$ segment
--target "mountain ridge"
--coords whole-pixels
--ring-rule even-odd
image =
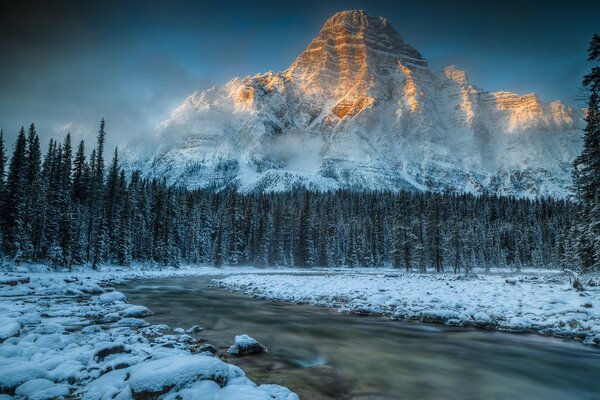
[[[148,154],[141,154],[130,147],[125,158],[130,168],[141,168],[146,176],[167,177],[171,183],[192,187],[221,188],[234,185],[245,191],[279,191],[301,186],[316,190],[347,188],[362,190],[425,190],[481,193],[485,191],[502,195],[567,197],[570,189],[570,165],[581,146],[582,112],[560,102],[542,103],[535,94],[520,95],[509,92],[488,92],[470,83],[465,72],[451,66],[438,73],[431,71],[425,58],[401,38],[384,17],[372,17],[359,9],[337,13],[327,21],[317,36],[286,70],[233,79],[222,87],[195,92],[158,127],[160,144]]]

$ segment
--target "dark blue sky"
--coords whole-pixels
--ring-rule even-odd
[[[94,137],[100,117],[106,118],[110,145],[125,142],[129,137],[147,131],[162,120],[194,90],[222,84],[233,77],[285,69],[317,33],[328,17],[341,10],[364,8],[370,15],[385,15],[405,40],[421,52],[435,71],[452,64],[466,71],[472,83],[488,90],[507,90],[522,93],[536,92],[545,102],[560,98],[576,107],[581,78],[589,67],[586,61],[586,49],[593,33],[600,33],[600,2],[571,0],[557,3],[550,1],[346,1],[305,0],[297,2],[269,1],[236,2],[178,1],[163,2],[141,1],[90,1],[14,2],[0,14],[0,125],[11,144],[20,126],[35,122],[44,141],[69,130],[78,138]]]

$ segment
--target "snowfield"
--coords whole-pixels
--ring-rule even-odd
[[[462,275],[386,273],[378,273],[355,273],[316,275],[236,275],[213,281],[215,285],[261,298],[336,308],[346,313],[385,315],[393,319],[404,319],[447,324],[455,326],[470,326],[518,333],[531,332],[580,340],[587,344],[600,345],[600,288],[597,284],[597,278],[593,278],[582,293],[572,288],[567,277],[559,273],[526,274],[513,276],[505,274],[488,274],[478,277],[466,278]]]
[[[167,399],[238,400],[297,400],[298,396],[283,387],[275,385],[257,385],[248,379],[239,367],[225,363],[208,351],[203,351],[202,343],[192,336],[198,329],[188,335],[182,327],[173,329],[165,325],[150,326],[142,318],[152,313],[146,307],[128,304],[125,295],[107,286],[133,279],[228,273],[211,268],[156,271],[129,270],[79,273],[10,273],[0,277],[0,399],[55,399],[59,398],[108,399],[136,399],[159,398]]]

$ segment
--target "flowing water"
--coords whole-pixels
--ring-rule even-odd
[[[269,350],[268,354],[238,358],[229,357],[228,361],[241,366],[256,383],[277,383],[288,387],[305,399],[538,399],[600,399],[600,349],[579,343],[534,335],[519,335],[388,320],[384,318],[343,315],[329,309],[260,300],[209,286],[210,277],[136,281],[120,289],[126,294],[130,303],[146,305],[155,313],[146,319],[149,323],[164,323],[174,327],[188,328],[197,323],[206,329],[196,336],[218,347],[220,354],[225,354],[235,335],[246,333],[263,343]]]

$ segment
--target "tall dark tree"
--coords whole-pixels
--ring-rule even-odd
[[[23,126],[18,135],[14,150],[10,160],[6,185],[6,197],[2,214],[2,223],[5,234],[4,248],[8,254],[18,260],[22,257],[23,251],[26,244],[24,220],[26,207],[25,206],[27,183],[27,140]]]
[[[108,240],[107,225],[104,219],[104,213],[103,209],[104,201],[104,174],[105,170],[104,163],[104,145],[106,133],[105,130],[105,120],[101,119],[100,126],[97,137],[97,145],[92,157],[90,184],[90,194],[88,197],[89,202],[88,227],[90,239],[89,241],[88,252],[92,254],[88,258],[92,260],[92,266],[95,270],[99,263],[104,261]]]
[[[85,144],[83,140],[79,143],[75,156],[73,168],[72,197],[75,202],[81,202],[85,198],[87,186],[86,175],[90,173],[86,171],[87,166],[86,161],[85,148]]]
[[[589,93],[588,105],[585,119],[586,123],[584,132],[582,153],[575,159],[573,171],[575,192],[579,203],[579,210],[577,216],[576,232],[578,236],[578,249],[581,265],[584,270],[600,269],[600,67],[596,64],[584,78],[583,83]],[[588,60],[597,64],[600,60],[600,35],[594,35],[588,51],[589,55]]]
[[[0,209],[5,211],[5,200],[7,196],[5,192],[5,188],[6,184],[5,180],[6,172],[5,174],[6,166],[6,151],[3,132],[4,131],[0,130]],[[0,250],[3,246],[3,217],[4,216],[0,215]]]
[[[26,199],[25,228],[28,239],[28,244],[27,248],[29,252],[28,257],[35,260],[37,257],[37,246],[41,239],[42,230],[45,207],[45,203],[42,170],[42,158],[39,140],[34,124],[32,123],[29,129],[27,141],[28,142],[26,156],[27,169],[26,178]]]

